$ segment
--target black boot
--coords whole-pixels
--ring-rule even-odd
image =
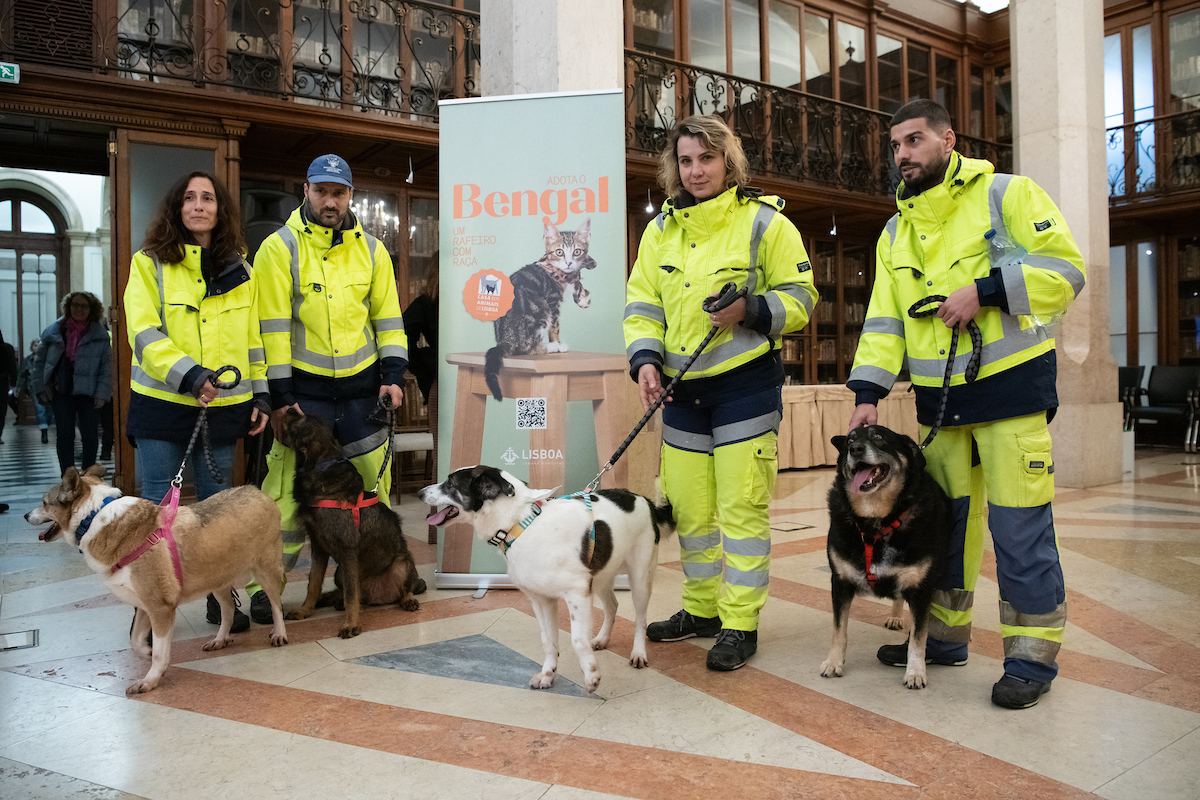
[[[240,599],[236,591],[232,591],[231,595],[235,605],[234,616],[230,633],[240,633],[249,629],[250,621],[246,614],[240,611]],[[220,625],[221,621],[221,610],[220,605],[213,594],[208,594],[207,599],[207,608],[206,621],[210,624]]]
[[[48,429],[43,428],[41,431],[41,444],[48,444]]]

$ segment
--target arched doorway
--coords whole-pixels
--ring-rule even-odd
[[[47,198],[26,190],[0,189],[0,331],[19,354],[27,354],[30,341],[38,336],[58,315],[58,300],[69,290],[70,272],[70,248],[67,233],[67,221],[59,209]]]

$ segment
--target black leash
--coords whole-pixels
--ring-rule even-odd
[[[201,408],[197,421],[192,433],[180,467],[172,483],[177,487],[181,486],[183,481],[183,472],[192,453],[198,436],[202,436],[202,449],[210,473],[218,484],[224,483],[224,477],[213,456],[206,417],[207,406]],[[237,368],[231,365],[226,365],[216,370],[210,381],[216,389],[233,389],[240,383],[241,373]],[[231,372],[235,375],[232,381],[218,381],[219,376],[227,372]]]
[[[955,357],[959,335],[959,329],[956,325],[952,330],[951,340],[944,377],[943,388],[938,411],[932,428],[919,447],[923,450],[930,444],[942,426],[948,401]],[[964,376],[967,383],[973,383],[978,375],[982,354],[982,335],[976,322],[972,319],[966,323],[966,328],[972,340],[972,352],[964,370]],[[915,319],[933,316],[937,312],[937,307],[924,310],[917,310],[931,303],[940,303],[947,300],[947,296],[937,295],[930,295],[913,304],[908,311],[908,315]]]
[[[387,431],[387,446],[384,459],[378,472],[375,487],[372,491],[377,494],[382,478],[386,471],[391,457],[393,446],[392,439],[394,428],[394,416],[395,410],[391,403],[390,395],[384,394],[379,396],[376,409],[367,417],[367,422],[371,424],[386,425]]]
[[[585,487],[584,492],[592,492],[598,487],[601,477],[613,467],[652,416],[666,400],[684,375],[720,329],[714,325],[697,348],[647,411],[593,480]],[[727,307],[737,299],[746,295],[745,287],[739,289],[731,282],[725,284],[717,297],[704,299],[702,306],[705,312],[712,313]]]

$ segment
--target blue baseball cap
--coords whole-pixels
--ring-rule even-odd
[[[307,170],[307,182],[311,184],[320,183],[338,183],[353,188],[351,169],[346,161],[336,154],[326,154],[313,160]]]

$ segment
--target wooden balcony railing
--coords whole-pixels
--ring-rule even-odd
[[[1200,189],[1200,107],[1107,128],[1107,163],[1111,205],[1119,205],[1130,200],[1183,191]]]
[[[413,0],[257,0],[0,0],[0,59],[119,75],[133,80],[224,88],[329,107],[349,108],[436,120],[438,99],[479,96],[480,30],[478,13]]]
[[[795,90],[774,86],[634,51],[626,50],[626,148],[654,155],[662,149],[668,131],[680,120],[692,114],[720,114],[742,140],[752,173],[813,183],[868,195],[891,195],[900,181],[888,148],[890,114]],[[1012,170],[1012,146],[959,135],[957,148],[966,155],[991,160],[1000,171]]]

